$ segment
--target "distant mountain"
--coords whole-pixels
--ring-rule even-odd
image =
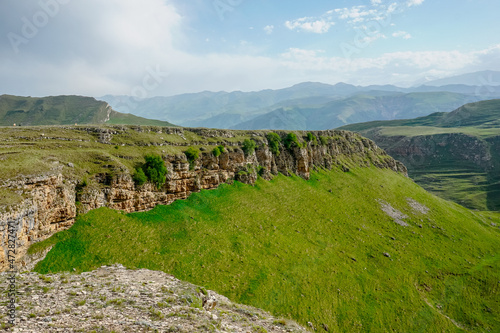
[[[437,87],[449,85],[457,85],[480,86],[500,86],[500,71],[478,71],[480,72],[469,73],[465,74],[426,82],[422,82],[422,85],[428,86],[432,86]]]
[[[105,123],[114,124],[146,125],[169,126],[174,126],[168,122],[156,120],[147,119],[130,114],[125,114],[115,111],[105,102],[96,100],[95,98],[79,96],[55,96],[39,98],[14,96],[10,95],[2,95],[0,98],[0,126],[11,126],[14,124],[24,126],[49,125],[92,124],[101,124]]]
[[[325,106],[329,103],[362,94],[370,96],[393,96],[398,94],[444,92],[467,95],[462,97],[463,103],[494,98],[500,98],[500,86],[473,86],[461,84],[453,84],[439,87],[433,86],[422,86],[410,88],[403,88],[391,85],[356,86],[344,83],[332,85],[314,82],[304,82],[285,89],[248,92],[209,92],[209,91],[165,97],[156,97],[139,100],[130,96],[116,96],[108,95],[100,98],[110,104],[114,110],[139,116],[170,121],[183,126],[194,127],[223,128],[245,128],[251,121],[262,122],[256,118],[271,112],[277,113],[269,116],[274,119],[278,114],[278,119],[282,119],[282,112],[292,110],[316,109]],[[409,116],[425,115],[439,110],[450,111],[462,104],[452,104],[450,108],[446,109],[428,103],[427,108],[418,113]],[[290,114],[296,124],[296,119],[305,116],[297,114]],[[393,119],[391,118],[369,118],[365,119],[360,116],[358,121],[365,121],[369,119]],[[345,123],[339,123],[335,126],[340,126]],[[297,123],[298,128],[304,127]]]
[[[264,90],[256,92],[206,92],[184,94],[168,97],[154,97],[138,101],[132,96],[117,96],[107,95],[100,98],[109,103],[116,111],[131,113],[145,117],[171,121],[180,125],[194,127],[198,126],[205,127],[228,128],[233,125],[269,111],[267,108],[283,101],[326,96],[333,98],[345,97],[358,91],[357,87],[341,83],[332,86],[327,84],[308,82],[298,84],[288,88],[276,90]],[[221,117],[228,123],[221,123]]]
[[[312,107],[304,107],[296,106],[279,108],[271,112],[234,126],[233,129],[282,129],[305,130],[322,130],[334,128],[347,124],[364,121],[385,119],[389,120],[410,118],[425,115],[434,112],[450,111],[468,102],[478,101],[476,96],[444,92],[414,93],[407,94],[394,92],[389,93],[372,92],[360,94],[344,99],[331,101],[323,105]]]
[[[447,199],[453,200],[468,207],[483,210],[500,210],[500,140],[500,99],[467,104],[450,113],[434,113],[425,117],[406,120],[378,121],[343,126],[339,129],[355,131],[373,140],[393,157],[404,163],[408,168],[409,175],[420,185],[430,191]]]

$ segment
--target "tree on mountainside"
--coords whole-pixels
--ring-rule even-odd
[[[158,189],[165,183],[166,179],[167,170],[164,162],[161,156],[156,154],[149,154],[145,156],[145,163],[141,167],[137,168],[133,176],[134,181],[137,185],[141,185],[148,181],[156,185]]]

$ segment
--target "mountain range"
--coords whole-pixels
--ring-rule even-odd
[[[287,129],[318,130],[336,127],[362,121],[402,119],[427,115],[434,112],[449,112],[466,103],[496,98],[500,98],[499,72],[485,71],[450,78],[445,81],[430,81],[418,87],[403,88],[391,85],[356,86],[344,83],[338,83],[334,85],[312,82],[305,82],[284,89],[249,92],[211,92],[207,91],[166,97],[159,96],[140,100],[131,96],[117,96],[107,95],[99,98],[110,104],[115,110],[143,117],[165,120],[182,126],[193,127],[248,129]],[[326,121],[320,121],[324,117],[328,117]]]

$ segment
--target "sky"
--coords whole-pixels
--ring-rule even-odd
[[[251,91],[282,88],[309,81],[333,84],[343,82],[357,85],[388,84],[407,86],[427,80],[483,70],[500,70],[500,30],[498,23],[499,0],[275,0],[0,0],[0,93],[27,96],[41,96],[71,94],[99,97],[108,94],[133,96],[139,98],[205,91]]]

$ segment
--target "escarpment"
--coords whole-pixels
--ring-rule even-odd
[[[35,167],[25,170],[21,168],[10,170],[17,175],[3,180],[0,190],[16,198],[13,203],[4,203],[0,218],[1,245],[0,258],[0,271],[8,268],[8,228],[15,229],[17,238],[16,249],[16,267],[21,270],[28,263],[24,255],[30,245],[72,225],[77,215],[104,206],[114,209],[130,212],[149,210],[160,204],[167,205],[178,199],[186,199],[191,193],[206,189],[215,189],[221,184],[236,181],[253,184],[259,176],[267,180],[280,173],[287,175],[295,174],[309,180],[311,170],[339,168],[345,172],[354,167],[370,167],[388,168],[406,175],[407,171],[404,165],[390,157],[372,141],[347,131],[331,131],[311,132],[315,140],[307,141],[306,132],[295,132],[300,141],[287,147],[281,142],[278,151],[271,151],[266,137],[267,131],[240,131],[128,126],[109,126],[105,127],[65,127],[10,129],[0,142],[8,150],[0,155],[0,164],[9,168],[8,163],[33,158]],[[135,166],[141,162],[144,155],[153,152],[161,155],[167,169],[166,181],[160,188],[148,182],[138,186],[132,177]],[[184,152],[190,146],[200,150],[199,157],[189,162]],[[255,141],[255,150],[244,152],[242,148],[244,139]],[[220,155],[214,154],[212,149],[219,146],[225,147]],[[288,132],[276,131],[283,141]],[[40,173],[25,175],[31,171]]]

